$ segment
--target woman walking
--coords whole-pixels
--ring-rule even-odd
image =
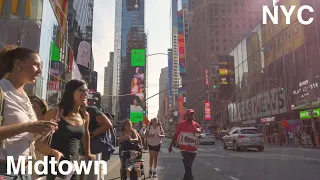
[[[18,179],[31,180],[31,175],[19,173],[17,174],[7,174],[7,157],[12,155],[17,164],[19,157],[24,156],[27,160],[27,156],[35,156],[35,151],[34,147],[35,139],[35,135],[43,135],[57,128],[57,123],[46,121],[38,121],[36,114],[33,109],[30,101],[24,89],[25,84],[35,84],[37,76],[41,74],[42,63],[39,54],[29,49],[15,46],[6,46],[0,50],[0,88],[2,100],[0,104],[2,111],[0,119],[0,177],[11,179]],[[60,154],[54,154],[49,151],[43,151],[44,154],[48,155],[50,154],[56,157]]]
[[[87,99],[88,91],[87,87],[84,81],[73,79],[66,84],[65,90],[61,101],[58,109],[51,109],[45,114],[44,119],[49,121],[57,118],[61,120],[58,123],[58,130],[53,134],[51,143],[50,147],[46,144],[40,142],[36,143],[39,148],[45,150],[49,149],[53,152],[57,151],[62,153],[60,157],[56,161],[66,160],[70,161],[79,156],[78,152],[80,145],[81,140],[84,146],[85,155],[90,159],[94,159],[91,154],[90,150],[89,115],[86,109],[86,103]],[[54,175],[50,172],[52,167],[49,165],[48,171],[47,180],[53,180],[56,176],[61,177],[65,177],[58,172],[58,175]],[[76,175],[72,175],[72,179],[76,179]],[[62,168],[66,171],[65,167]]]
[[[154,117],[151,121],[149,128],[147,128],[146,135],[147,141],[149,145],[149,156],[150,154],[149,165],[150,168],[149,173],[149,177],[157,177],[156,168],[157,168],[158,156],[161,147],[162,139],[163,138],[165,137],[163,129],[161,126],[159,121],[155,118]],[[153,170],[152,168],[153,166]]]

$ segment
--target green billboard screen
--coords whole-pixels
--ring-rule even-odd
[[[144,117],[144,114],[140,112],[130,112],[130,119],[132,123],[140,123],[138,122],[143,121]]]
[[[131,66],[145,66],[146,62],[146,50],[144,49],[132,49],[131,52]]]

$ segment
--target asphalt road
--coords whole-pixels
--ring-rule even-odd
[[[247,152],[237,152],[231,149],[227,151],[223,149],[220,142],[216,142],[216,145],[200,145],[198,151],[196,158],[193,165],[193,173],[195,180],[278,180],[318,180],[320,176],[320,149],[311,149],[291,147],[270,146],[266,145],[264,152],[258,152],[254,149]],[[171,179],[178,180],[183,180],[184,168],[182,163],[180,154],[178,149],[174,149],[172,153],[169,154],[167,150],[167,145],[169,144],[169,140],[165,140],[162,145],[161,151],[159,155],[158,174],[158,178],[154,179],[165,180]],[[108,180],[115,179],[119,179],[119,163],[115,160],[111,166],[109,164],[109,174],[106,176]],[[145,172],[148,172],[148,153],[144,154],[145,161]]]

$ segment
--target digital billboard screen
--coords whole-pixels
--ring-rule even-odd
[[[146,50],[144,49],[132,49],[131,52],[131,66],[137,67],[138,66],[142,66],[144,67],[146,63]]]
[[[186,105],[186,88],[184,87],[180,87],[178,90],[178,122],[180,122],[185,119]]]
[[[144,119],[145,103],[145,68],[143,67],[135,67],[135,71],[134,72],[131,76],[130,87],[130,118],[131,122],[136,123],[138,123]]]
[[[211,110],[210,101],[204,101],[204,116],[205,120],[211,120]]]

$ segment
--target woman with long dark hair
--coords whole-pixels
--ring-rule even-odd
[[[64,93],[58,108],[56,109],[51,109],[45,114],[44,119],[49,121],[59,116],[60,121],[58,123],[58,130],[53,134],[51,143],[50,147],[45,145],[47,144],[39,143],[36,144],[44,149],[49,148],[53,151],[61,152],[62,156],[58,159],[56,159],[59,163],[59,160],[74,160],[77,158],[81,140],[84,146],[85,155],[90,159],[94,158],[91,154],[90,150],[90,146],[89,121],[89,115],[86,110],[86,106],[88,91],[88,89],[84,81],[74,79],[69,81],[66,85]],[[53,180],[56,176],[50,172],[49,173],[46,180]],[[57,176],[61,177],[64,175],[58,174]],[[76,178],[73,174],[72,180]],[[52,169],[49,165],[49,171]]]
[[[146,135],[147,141],[149,145],[149,156],[150,154],[149,165],[150,168],[149,173],[149,177],[157,177],[156,168],[157,168],[158,156],[161,146],[162,140],[165,136],[164,135],[164,131],[159,120],[155,118],[154,117],[151,121],[149,128],[147,128]],[[151,168],[153,167],[154,169]]]
[[[0,87],[2,99],[0,103],[2,111],[0,114],[0,177],[7,176],[11,179],[31,179],[31,175],[19,173],[17,174],[7,174],[7,160],[8,156],[12,156],[16,163],[23,155],[27,160],[27,156],[35,156],[34,142],[36,141],[35,135],[43,135],[57,128],[57,124],[53,122],[43,121],[38,121],[36,114],[33,109],[30,101],[24,89],[25,84],[34,84],[37,78],[41,73],[42,63],[39,54],[29,49],[15,46],[7,46],[0,49]],[[42,151],[46,155],[50,154],[57,157],[57,154],[51,154],[50,151]],[[23,167],[25,164],[21,164]]]

